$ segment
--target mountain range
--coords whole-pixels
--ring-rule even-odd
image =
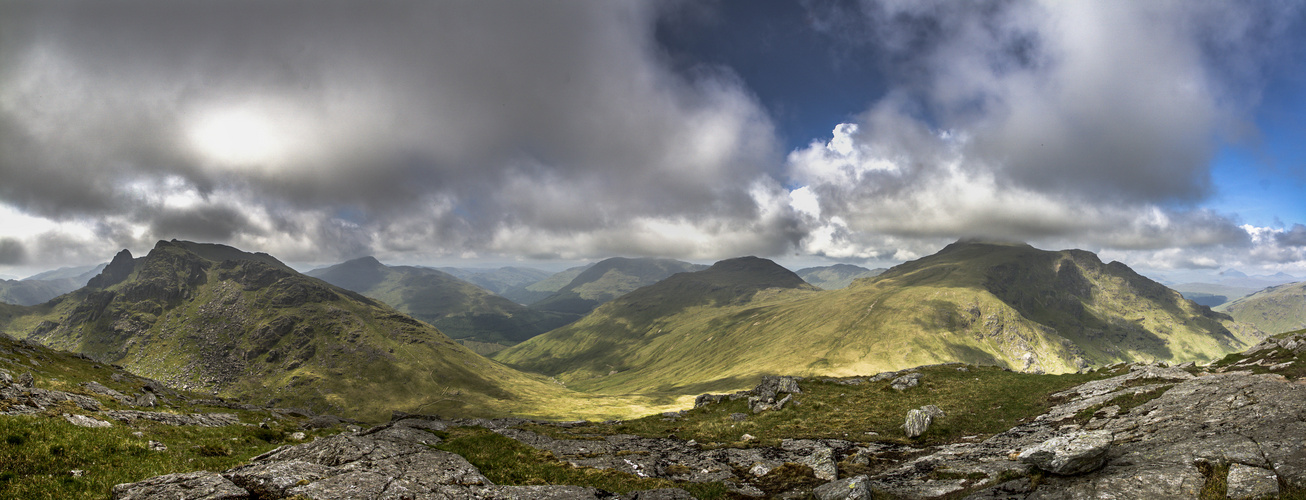
[[[524,305],[531,305],[552,295],[569,284],[585,270],[594,265],[590,264],[574,267],[551,275],[537,282],[528,285],[518,286],[500,293],[504,297]]]
[[[502,267],[494,269],[478,268],[439,267],[434,269],[444,272],[464,281],[471,283],[496,294],[503,295],[511,290],[527,287],[548,278],[556,273],[531,268],[517,267]]]
[[[1230,269],[1220,273],[1216,278],[1207,282],[1191,282],[1170,285],[1172,288],[1180,292],[1187,298],[1196,302],[1213,308],[1242,298],[1267,288],[1303,280],[1281,272],[1271,275],[1250,276],[1234,269]]]
[[[62,294],[67,293],[82,287],[104,268],[106,264],[101,264],[96,266],[88,266],[63,268],[38,274],[21,280],[0,280],[0,302],[21,305],[34,305],[42,303]]]
[[[836,264],[831,266],[814,267],[801,269],[796,271],[797,275],[810,284],[826,290],[833,290],[845,288],[857,279],[877,276],[887,270],[882,268],[873,269],[847,264]]]
[[[438,411],[449,414],[530,414],[569,399],[565,390],[544,379],[519,372],[479,356],[433,328],[375,300],[298,273],[267,254],[243,252],[228,246],[161,240],[147,256],[137,259],[124,250],[84,288],[34,307],[9,306],[0,316],[0,328],[7,334],[118,365],[176,387],[273,406],[302,406],[318,411],[371,419],[384,418],[391,410]]]
[[[386,266],[372,257],[365,257],[305,273],[329,283],[380,301],[408,315],[431,324],[450,337],[479,344],[512,345],[578,319],[579,315],[537,310],[518,304],[450,274],[432,268],[405,266]],[[493,352],[493,346],[479,346],[482,353]]]
[[[615,300],[577,322],[495,354],[494,358],[518,368],[556,377],[575,389],[605,392],[698,392],[741,386],[765,373],[838,376],[884,372],[915,366],[953,361],[1004,366],[1015,370],[1060,373],[1121,361],[1211,360],[1257,342],[1259,333],[1193,302],[1117,262],[1103,264],[1094,254],[1080,250],[1044,251],[1022,244],[957,242],[934,255],[900,265],[841,290],[819,291],[770,260],[752,258],[723,261],[704,271],[678,275]]]
[[[647,285],[651,285],[677,273],[701,270],[706,266],[668,259],[614,257],[599,262],[581,271],[569,283],[550,295],[531,304],[534,309],[581,315],[589,313],[597,306]]]
[[[434,411],[452,415],[630,415],[681,405],[696,393],[750,386],[765,374],[838,376],[875,373],[928,364],[958,361],[1032,372],[1062,373],[1114,362],[1210,360],[1255,343],[1260,333],[1143,277],[1116,261],[1105,265],[1092,253],[1076,250],[1044,251],[1022,244],[958,242],[930,256],[898,266],[838,290],[822,290],[766,258],[727,259],[708,267],[668,260],[610,258],[582,271],[557,293],[557,304],[596,308],[578,321],[531,338],[486,359],[442,333],[440,328],[477,327],[478,313],[507,321],[537,313],[435,269],[387,266],[369,257],[314,271],[322,280],[297,273],[269,254],[244,252],[228,246],[163,240],[142,259],[123,251],[81,289],[36,306],[0,306],[0,332],[110,362],[174,386],[269,405],[310,407],[315,410],[376,419],[391,410]]]
[[[1252,294],[1219,306],[1217,310],[1229,314],[1237,321],[1252,325],[1258,329],[1271,334],[1277,334],[1306,328],[1306,282],[1297,282],[1270,287]]]

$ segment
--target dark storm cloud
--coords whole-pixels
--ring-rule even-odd
[[[232,207],[207,206],[181,210],[169,210],[153,215],[151,228],[152,234],[174,235],[178,238],[199,241],[227,241],[244,228],[249,227],[249,222],[243,213]]]
[[[1277,244],[1288,247],[1306,247],[1306,226],[1299,224],[1294,224],[1290,230],[1276,235]]]
[[[632,217],[684,220],[704,213],[745,223],[759,211],[747,187],[779,160],[769,119],[729,69],[709,67],[686,77],[664,67],[650,33],[663,4],[592,1],[534,2],[481,1],[477,2],[176,2],[140,0],[85,3],[8,2],[0,7],[0,107],[2,202],[54,219],[119,217],[165,239],[188,227],[195,236],[252,241],[278,224],[269,207],[297,212],[299,223],[326,229],[338,208],[351,207],[365,220],[358,231],[311,231],[345,253],[356,253],[361,234],[374,236],[424,221],[430,239],[510,252],[520,248],[486,248],[508,224],[561,235],[608,231],[617,246]],[[144,179],[230,206],[238,200],[249,217],[227,217],[210,211],[180,215],[128,188]],[[259,129],[256,140],[240,135],[240,129]]]
[[[8,265],[21,264],[26,260],[26,250],[22,242],[15,238],[0,238],[0,264]]]

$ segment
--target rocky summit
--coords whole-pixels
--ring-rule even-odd
[[[576,486],[496,486],[461,456],[433,449],[443,433],[459,427],[479,427],[544,452],[575,467],[618,470],[640,478],[661,478],[684,483],[720,483],[735,497],[814,498],[961,498],[984,499],[1142,498],[1265,498],[1306,493],[1306,409],[1306,389],[1295,360],[1306,351],[1306,334],[1291,337],[1266,340],[1247,352],[1206,367],[1139,364],[1111,367],[1113,376],[1093,380],[1050,395],[1053,404],[1043,414],[988,437],[974,436],[928,446],[911,441],[855,441],[836,439],[784,439],[776,445],[711,446],[671,436],[654,438],[619,434],[565,435],[549,430],[601,424],[550,424],[520,420],[452,420],[401,414],[385,425],[277,449],[224,472],[177,474],[114,487],[114,498],[373,498],[612,498],[618,495]],[[627,493],[623,498],[691,498],[682,488]],[[752,392],[774,392],[777,385],[796,391],[810,381],[774,378]],[[724,404],[722,397],[703,397],[699,405]]]

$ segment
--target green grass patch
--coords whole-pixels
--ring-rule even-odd
[[[495,484],[506,485],[571,485],[592,487],[620,494],[647,489],[676,487],[684,489],[700,499],[724,498],[728,490],[723,485],[715,483],[678,483],[663,479],[643,478],[617,471],[575,466],[557,460],[551,453],[538,450],[480,427],[456,427],[437,434],[446,440],[436,448],[458,454],[465,458]]]
[[[782,410],[753,414],[748,410],[746,400],[726,401],[691,410],[683,418],[668,420],[656,415],[609,425],[595,424],[570,428],[529,424],[524,428],[554,437],[574,439],[588,435],[631,434],[648,437],[671,437],[696,440],[707,447],[777,445],[784,438],[836,438],[862,442],[888,440],[921,444],[936,444],[954,442],[965,436],[995,434],[1047,411],[1053,403],[1049,395],[1089,381],[1108,377],[1117,373],[1102,371],[1086,374],[1039,375],[1011,372],[999,368],[970,366],[963,372],[956,364],[920,368],[922,385],[899,392],[890,388],[888,381],[848,385],[811,379],[799,383],[804,391]],[[939,406],[947,415],[936,419],[924,436],[909,440],[900,428],[908,411],[930,404]],[[743,421],[737,421],[730,416],[736,412],[748,415]],[[745,433],[758,439],[746,442],[741,439]]]
[[[90,429],[75,426],[56,416],[0,416],[0,462],[4,469],[0,479],[0,498],[47,499],[104,499],[115,484],[134,482],[165,474],[203,470],[221,471],[240,464],[283,443],[284,429],[274,427],[270,430],[240,425],[213,428],[199,427],[180,427],[151,423],[128,426],[117,423],[111,428]],[[149,448],[149,441],[157,441],[168,447],[166,451],[155,451]],[[306,431],[310,439],[336,431]],[[79,477],[74,475],[74,470],[82,471]]]

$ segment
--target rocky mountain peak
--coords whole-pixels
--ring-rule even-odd
[[[93,288],[106,288],[121,282],[127,278],[132,272],[135,266],[133,257],[129,250],[123,248],[104,269],[100,274],[88,281],[87,286]]]

